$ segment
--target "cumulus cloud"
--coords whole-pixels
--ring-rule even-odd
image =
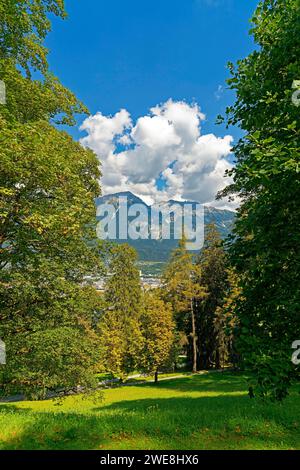
[[[231,151],[232,140],[231,136],[218,137],[213,134],[201,134],[201,124],[205,117],[197,104],[189,104],[182,101],[176,102],[170,99],[166,102],[151,108],[149,114],[138,118],[134,124],[127,110],[122,109],[113,116],[105,116],[100,112],[87,118],[79,128],[88,134],[80,140],[82,144],[94,150],[102,163],[102,189],[104,194],[128,190],[139,196],[148,203],[160,202],[169,199],[192,200],[211,205],[215,205],[215,197],[217,192],[229,184],[228,178],[224,178],[224,173],[232,167],[228,159]]]

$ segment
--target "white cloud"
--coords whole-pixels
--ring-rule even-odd
[[[216,193],[227,185],[230,181],[224,177],[224,172],[232,167],[228,159],[231,150],[232,136],[218,137],[212,134],[201,134],[201,122],[206,118],[197,104],[189,104],[182,101],[176,102],[171,99],[150,109],[149,115],[139,117],[134,125],[128,112],[123,109],[113,116],[104,116],[100,112],[86,119],[80,128],[88,134],[80,140],[82,144],[94,150],[102,163],[102,188],[104,194],[127,190],[131,191],[149,203],[158,202],[172,198],[181,200],[188,199],[211,205],[216,205],[215,198]],[[158,190],[156,180],[162,177],[166,183],[163,190]],[[218,206],[223,205],[219,201]]]
[[[217,101],[219,101],[221,98],[224,92],[224,87],[222,85],[218,85],[217,89],[214,93],[214,95]]]
[[[84,120],[83,124],[81,125],[80,130],[84,130],[89,134],[81,140],[82,144],[87,146],[94,150],[99,155],[106,155],[110,152],[115,150],[114,140],[116,136],[123,134],[125,130],[131,127],[132,125],[131,119],[129,114],[126,110],[122,109],[112,117],[103,116],[101,112],[96,113],[94,116],[91,116]]]

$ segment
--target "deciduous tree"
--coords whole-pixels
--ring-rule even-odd
[[[252,19],[252,33],[258,49],[242,60],[238,61],[237,66],[230,64],[231,75],[229,86],[236,91],[236,103],[228,109],[228,124],[239,124],[245,133],[234,148],[237,164],[232,171],[233,183],[222,195],[239,194],[243,203],[238,211],[231,249],[231,261],[237,269],[243,294],[243,302],[239,303],[237,310],[241,329],[239,348],[243,356],[245,366],[255,372],[254,389],[261,395],[280,400],[286,396],[293,379],[299,376],[299,371],[291,362],[291,343],[300,337],[299,295],[300,289],[300,207],[299,151],[300,145],[300,114],[295,97],[295,85],[300,77],[300,5],[298,0],[266,0],[260,2]]]
[[[95,215],[94,198],[99,195],[99,164],[95,155],[72,140],[69,135],[53,125],[61,123],[74,124],[74,113],[87,111],[85,107],[48,71],[47,52],[42,42],[50,28],[49,13],[64,16],[63,0],[0,0],[0,78],[6,83],[6,105],[0,105],[1,215],[0,232],[1,254],[0,288],[1,292],[0,336],[7,344],[7,363],[4,367],[4,386],[9,389],[22,391],[28,395],[38,397],[45,396],[47,390],[60,386],[67,388],[77,385],[90,386],[93,382],[93,366],[99,359],[95,339],[94,329],[99,307],[97,294],[94,289],[85,287],[86,277],[102,269],[95,237]],[[36,71],[41,75],[39,80],[31,79]]]
[[[143,370],[149,373],[153,373],[157,383],[158,379],[158,373],[161,368],[165,368],[171,365],[173,358],[172,353],[174,349],[175,331],[175,325],[172,308],[170,304],[166,303],[160,298],[155,290],[144,293],[143,312],[141,318],[143,340],[142,365]]]

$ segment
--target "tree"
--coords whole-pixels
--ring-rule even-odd
[[[203,302],[198,305],[197,320],[198,352],[198,359],[200,367],[205,369],[214,365],[218,369],[220,365],[219,349],[217,346],[217,333],[215,319],[217,309],[222,305],[224,294],[227,284],[227,274],[226,270],[227,262],[226,257],[221,238],[214,224],[210,224],[206,229],[204,246],[197,260],[201,270],[201,276],[200,281],[201,285],[205,287],[207,294]]]
[[[239,331],[239,326],[238,319],[235,313],[237,307],[237,303],[242,300],[242,292],[239,286],[238,277],[233,269],[229,267],[226,270],[226,288],[224,289],[222,303],[217,306],[214,317],[214,325],[216,341],[216,347],[221,367],[224,367],[225,365],[232,364],[237,367],[239,360],[239,355],[236,346],[236,341]]]
[[[100,174],[97,161],[93,153],[84,149],[67,134],[59,131],[46,122],[23,124],[16,124],[13,129],[0,118],[1,128],[0,142],[1,174],[1,213],[0,238],[2,247],[1,258],[2,267],[16,267],[41,254],[46,257],[58,259],[65,263],[70,275],[74,278],[89,263],[91,269],[96,260],[95,251],[90,245],[95,237],[95,210],[93,198],[99,193],[98,178]]]
[[[6,88],[6,104],[0,106],[0,115],[6,120],[7,124],[12,127],[18,124],[26,124],[41,121],[51,122],[56,125],[64,124],[73,126],[76,122],[74,115],[77,113],[88,113],[87,108],[75,97],[73,93],[62,85],[57,78],[47,71],[42,80],[34,80],[26,76],[17,68],[17,64],[11,59],[0,59],[0,72],[1,80],[5,82]]]
[[[193,373],[197,371],[197,344],[196,321],[196,308],[200,302],[202,302],[206,295],[205,288],[199,284],[199,280],[201,276],[201,272],[200,267],[193,262],[193,257],[186,249],[186,239],[183,237],[178,246],[171,255],[170,261],[167,265],[162,279],[163,289],[165,293],[165,299],[172,304],[174,311],[177,316],[183,314],[188,315],[187,322],[191,331],[190,336],[192,343],[192,353],[193,357],[192,364]]]
[[[300,289],[299,267],[300,263],[300,210],[298,202],[300,198],[299,163],[300,133],[300,114],[294,98],[295,80],[299,80],[300,66],[300,6],[298,0],[266,0],[260,2],[252,19],[252,34],[259,48],[244,59],[239,61],[236,67],[230,64],[232,76],[228,82],[230,87],[236,91],[236,103],[228,109],[228,124],[238,124],[244,131],[244,135],[234,148],[237,164],[232,172],[233,182],[222,195],[239,194],[243,202],[238,212],[230,250],[231,260],[237,271],[244,302],[239,302],[236,310],[240,323],[239,349],[242,354],[245,366],[254,372],[253,386],[260,395],[280,400],[286,396],[291,382],[299,376],[299,370],[291,362],[291,343],[300,337],[299,295]]]
[[[21,390],[29,396],[42,397],[51,389],[61,386],[67,388],[79,385],[90,387],[94,380],[94,364],[99,361],[95,340],[95,319],[99,314],[99,297],[93,288],[85,286],[87,276],[102,269],[98,246],[95,241],[95,215],[94,198],[99,195],[99,164],[95,155],[72,140],[69,135],[52,124],[74,123],[74,113],[86,110],[71,92],[63,87],[48,71],[47,56],[43,41],[50,26],[48,14],[52,12],[63,16],[63,2],[51,0],[0,1],[0,64],[1,80],[5,81],[7,94],[6,105],[0,105],[1,214],[0,233],[1,252],[0,267],[1,314],[0,335],[7,345],[7,363],[4,369],[4,385],[7,390]],[[32,80],[32,71],[39,71],[42,80]]]
[[[6,393],[23,393],[30,398],[44,398],[49,390],[60,388],[67,390],[80,385],[87,389],[96,385],[94,377],[94,366],[99,360],[98,338],[94,327],[101,305],[101,299],[93,287],[80,285],[69,280],[61,263],[54,263],[45,257],[34,258],[34,262],[25,264],[22,270],[8,269],[0,284],[1,312],[0,333],[6,344],[7,362],[3,370],[2,385]]]
[[[141,318],[141,323],[143,339],[142,364],[142,369],[148,373],[153,373],[155,378],[156,383],[158,380],[158,372],[163,367],[169,366],[172,362],[173,357],[174,335],[175,326],[172,309],[170,304],[166,304],[158,295],[155,291],[149,291],[144,294],[144,299],[143,312]]]
[[[0,114],[4,115],[7,121],[28,122],[34,120],[44,119],[48,121],[51,117],[56,123],[75,124],[74,113],[88,113],[87,108],[75,97],[73,93],[62,85],[59,81],[49,70],[47,59],[47,50],[43,42],[51,28],[50,13],[62,18],[66,17],[63,0],[0,0],[0,72],[1,80],[5,82],[7,93],[6,106],[0,106]],[[38,72],[43,80],[32,80],[33,72]]]
[[[64,8],[64,0],[0,0],[0,15],[1,19],[0,30],[0,58],[12,59],[19,65],[25,69],[28,75],[30,75],[30,67],[42,71],[48,70],[47,55],[47,50],[43,44],[47,34],[51,29],[51,23],[48,15],[52,13],[62,18],[66,16]]]
[[[100,333],[101,343],[103,350],[103,358],[105,369],[122,380],[139,365],[143,343],[143,338],[140,326],[142,307],[142,292],[139,271],[135,264],[137,256],[135,250],[125,243],[121,245],[116,245],[112,248],[110,261],[108,269],[109,273],[105,288],[105,297],[106,307],[100,323]]]

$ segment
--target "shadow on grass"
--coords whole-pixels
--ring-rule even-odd
[[[0,413],[3,429],[1,435],[2,443],[0,449],[147,449],[183,449],[187,450],[198,449],[261,448],[300,448],[300,411],[292,400],[288,409],[271,404],[266,407],[244,396],[226,395],[220,396],[153,398],[147,398],[135,400],[125,400],[91,409],[85,414],[72,412],[36,412],[26,409],[19,409],[15,406],[0,405]],[[13,406],[13,413],[9,411]]]
[[[156,384],[152,382],[140,384],[141,387],[150,387],[160,389],[176,390],[182,392],[214,392],[218,394],[224,392],[224,393],[237,392],[247,392],[248,390],[247,377],[239,373],[213,371],[206,374],[195,374],[179,378],[161,379]]]
[[[69,449],[92,449],[104,440],[103,432],[98,417],[70,412],[71,413],[55,412],[36,412],[26,409],[17,409],[12,412],[8,410],[6,406],[0,406],[0,417],[3,427],[0,433],[0,450],[37,450],[56,449],[60,450]]]

